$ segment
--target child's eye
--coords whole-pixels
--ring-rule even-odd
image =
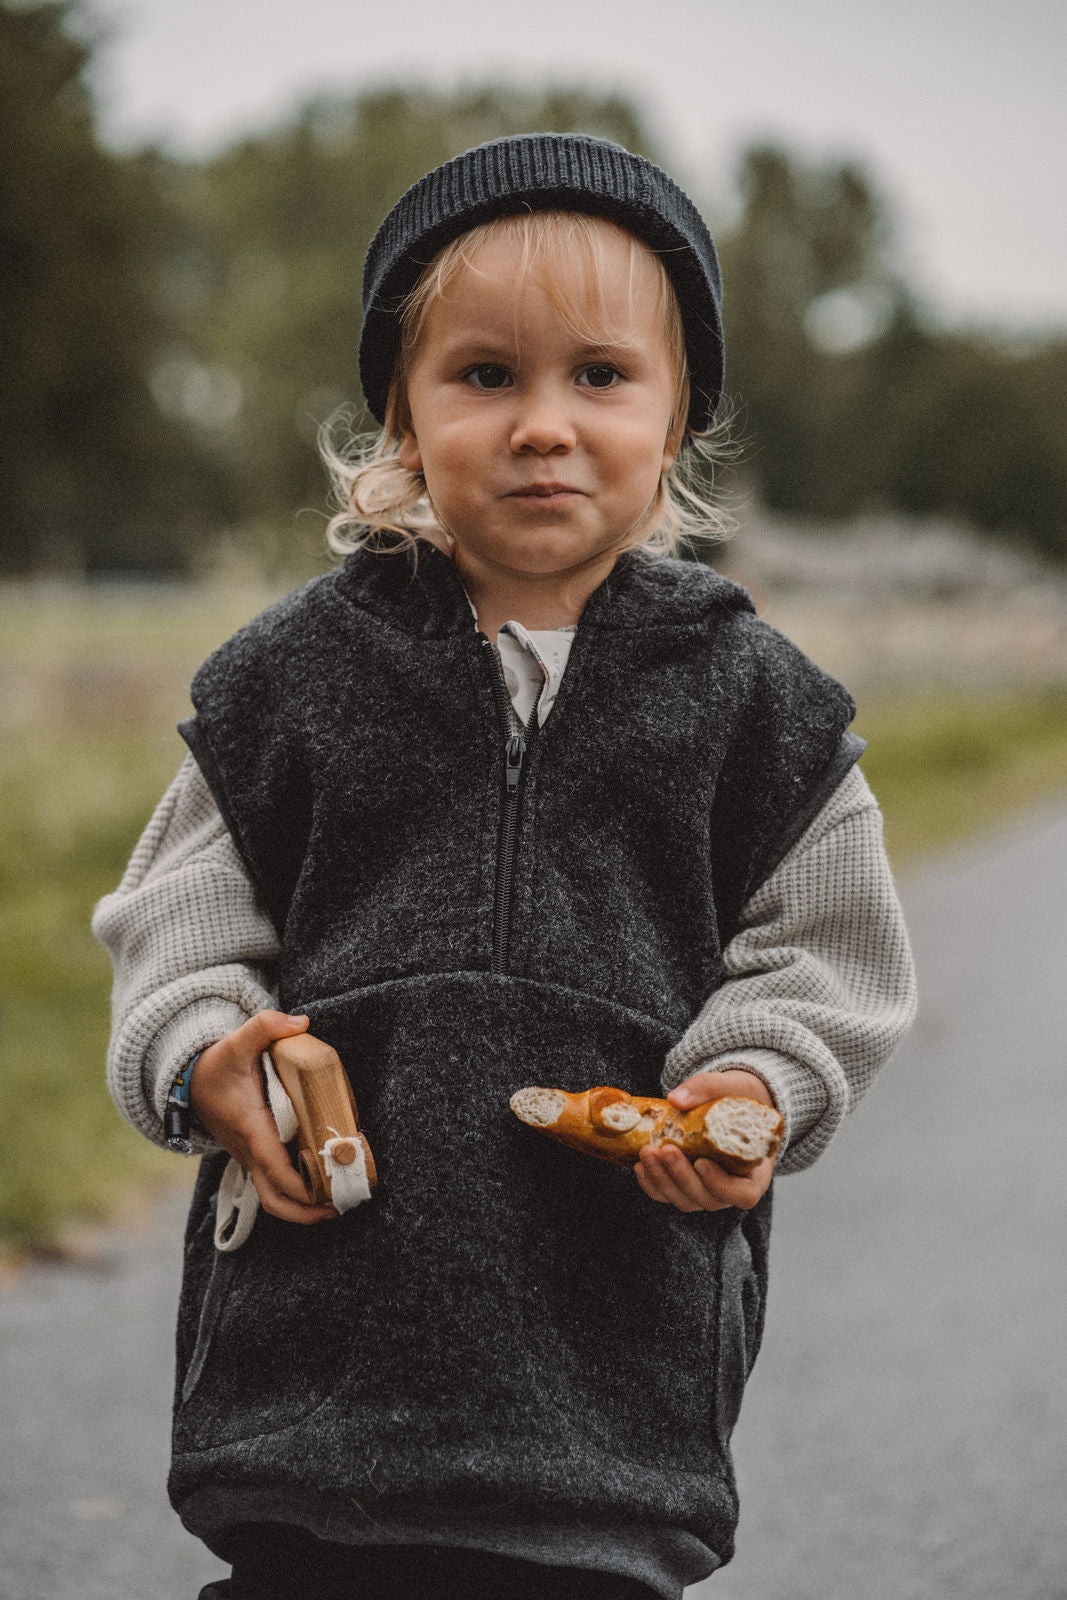
[[[510,374],[507,368],[501,365],[488,363],[479,365],[471,369],[464,375],[466,380],[476,388],[488,390],[495,390],[505,387],[510,381]]]
[[[579,382],[596,389],[606,389],[614,386],[617,381],[621,380],[621,373],[613,365],[606,363],[596,363],[584,369],[579,376]]]

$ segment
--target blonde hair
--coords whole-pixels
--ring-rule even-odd
[[[447,244],[425,268],[400,310],[401,336],[381,431],[367,435],[353,432],[351,410],[341,409],[320,430],[320,451],[331,477],[334,504],[339,508],[327,526],[327,545],[340,556],[362,546],[380,550],[414,549],[421,538],[440,545],[448,539],[436,519],[423,476],[406,470],[399,459],[402,432],[410,423],[406,379],[430,309],[464,269],[478,271],[474,258],[487,239],[504,233],[520,241],[522,251],[516,281],[520,286],[535,269],[558,315],[576,336],[607,349],[621,341],[610,336],[604,289],[604,226],[623,234],[629,244],[629,310],[633,316],[640,254],[653,259],[657,269],[657,308],[677,378],[667,441],[676,453],[673,466],[663,473],[646,515],[620,548],[638,547],[659,555],[673,555],[695,538],[727,537],[734,522],[725,509],[709,500],[707,484],[717,465],[729,457],[725,422],[698,434],[687,426],[690,392],[683,323],[676,293],[658,255],[634,235],[608,220],[568,211],[528,211],[480,225]],[[556,260],[577,254],[585,267],[581,300],[569,291],[567,277],[552,270]]]

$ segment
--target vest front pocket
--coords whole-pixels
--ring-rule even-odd
[[[356,1217],[307,1226],[281,1222],[260,1210],[248,1241],[233,1254],[216,1252],[208,1229],[204,1242],[215,1256],[200,1304],[196,1339],[182,1373],[174,1429],[176,1455],[203,1451],[278,1432],[304,1420],[328,1399],[336,1383],[350,1324],[345,1303],[360,1275],[352,1259],[353,1234],[359,1231]]]
[[[758,1307],[744,1283],[759,1284],[762,1258],[737,1212],[685,1214],[647,1200],[631,1172],[559,1145],[519,1121],[508,1105],[514,1090],[532,1084],[576,1090],[602,1082],[653,1095],[674,1034],[663,1021],[561,986],[477,972],[399,981],[307,1004],[313,1032],[335,1046],[348,1070],[380,1175],[373,1199],[336,1221],[303,1228],[260,1213],[247,1243],[215,1272],[201,1250],[213,1251],[210,1229],[203,1226],[186,1276],[196,1299],[185,1310],[184,1394],[175,1428],[177,1502],[223,1478],[237,1496],[296,1472],[303,1493],[322,1493],[387,1514],[390,1506],[532,1505],[550,1521],[564,1480],[593,1518],[663,1522],[689,1529],[713,1550],[727,1549],[735,1499],[726,1445],[750,1356]]]
[[[734,1314],[721,1306],[721,1260],[737,1230],[736,1212],[687,1215],[647,1200],[631,1172],[559,1145],[519,1122],[508,1106],[514,1089],[531,1084],[575,1090],[606,1082],[654,1096],[673,1033],[662,1021],[589,995],[525,979],[467,973],[400,982],[309,1007],[313,1030],[330,1040],[350,1070],[363,1124],[378,1162],[379,1188],[367,1207],[368,1283],[380,1313],[367,1346],[353,1348],[345,1372],[345,1404],[382,1444],[375,1481],[385,1480],[391,1459],[419,1450],[439,1463],[450,1452],[498,1454],[508,1440],[537,1439],[527,1456],[544,1462],[543,1494],[560,1470],[606,1472],[622,1482],[650,1468],[660,1475],[665,1497],[701,1471],[718,1473],[730,1427],[721,1427],[718,1364]],[[728,1354],[743,1385],[747,1357],[744,1343]]]

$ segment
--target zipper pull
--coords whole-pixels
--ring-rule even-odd
[[[522,765],[526,750],[526,743],[522,735],[512,735],[507,742],[505,752],[505,768],[506,790],[509,795],[517,792],[520,782]]]

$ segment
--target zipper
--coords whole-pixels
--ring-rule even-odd
[[[526,726],[520,725],[509,695],[499,654],[489,637],[481,633],[480,639],[487,658],[498,715],[505,734],[503,773],[504,777],[503,806],[498,844],[494,898],[493,939],[491,972],[495,975],[504,975],[507,971],[516,860],[516,841],[524,764],[529,742],[536,731],[540,689]]]

